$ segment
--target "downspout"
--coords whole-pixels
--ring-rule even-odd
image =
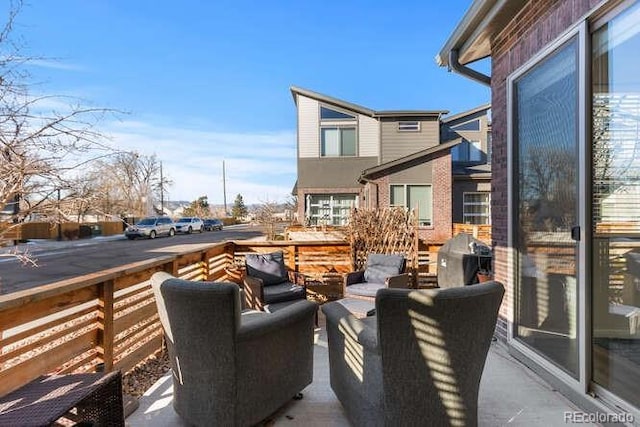
[[[459,60],[459,53],[458,49],[453,49],[449,51],[449,68],[458,73],[475,81],[487,86],[491,86],[491,77],[477,71],[460,63]]]

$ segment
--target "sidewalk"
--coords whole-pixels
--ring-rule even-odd
[[[71,247],[75,247],[90,246],[110,241],[127,239],[123,234],[116,234],[118,235],[104,236],[97,236],[88,238],[73,240],[63,240],[59,241],[54,239],[30,239],[29,241],[15,245],[0,247],[0,257],[6,254],[21,253],[41,253],[45,251],[59,250]],[[0,262],[2,262],[3,258],[0,258]]]
[[[31,239],[27,242],[16,245],[12,245],[0,247],[0,263],[11,258],[3,256],[18,253],[29,253],[36,254],[46,252],[63,250],[67,248],[76,247],[90,246],[110,241],[121,240],[127,240],[123,233],[109,236],[95,236],[90,238],[86,238],[73,240],[63,240],[59,241],[55,239]],[[246,224],[237,224],[224,227],[224,229],[231,229],[239,227],[246,226]],[[265,240],[266,236],[260,236],[248,240]]]

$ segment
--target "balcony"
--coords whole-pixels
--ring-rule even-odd
[[[330,279],[351,270],[349,244],[343,241],[277,242],[235,241],[209,245],[181,246],[173,254],[35,288],[0,297],[0,396],[44,374],[51,373],[92,372],[99,368],[108,371],[119,369],[124,373],[162,347],[162,333],[148,279],[157,271],[166,271],[176,276],[191,280],[219,280],[240,282],[244,253],[284,250],[288,268],[318,280],[310,289],[313,297],[320,301],[338,297],[339,287]],[[522,425],[555,425],[564,423],[564,413],[578,411],[574,406],[525,367],[510,356],[503,343],[494,342],[490,351],[480,391],[480,420],[482,425],[516,423]],[[274,424],[304,425],[348,425],[340,404],[332,393],[329,384],[327,347],[323,319],[320,315],[320,326],[316,331],[314,381],[304,392],[306,398],[292,402],[273,416]],[[140,407],[126,420],[129,426],[181,425],[171,406],[171,379],[165,375],[140,399]],[[437,248],[429,248],[420,255],[422,265],[429,266]]]

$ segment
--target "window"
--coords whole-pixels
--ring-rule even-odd
[[[419,132],[420,130],[420,122],[418,121],[399,121],[398,124],[398,131],[403,132]]]
[[[481,162],[483,159],[483,154],[480,141],[465,141],[460,144],[452,148],[452,161],[457,162]]]
[[[328,157],[351,156],[356,156],[356,131],[355,127],[323,127],[321,130],[321,157]]]
[[[451,129],[455,130],[456,131],[479,131],[480,129],[480,124],[479,120],[474,120],[472,121],[466,122],[461,124],[452,126]]]
[[[490,193],[486,192],[463,193],[463,223],[468,224],[490,224]]]
[[[320,116],[321,120],[355,120],[356,118],[355,116],[339,111],[322,106],[320,108]]]
[[[357,206],[357,195],[353,194],[316,194],[307,196],[306,216],[308,225],[346,225],[352,208]]]
[[[395,206],[404,207],[408,209],[415,209],[418,217],[419,226],[432,226],[432,189],[431,185],[403,185],[390,185],[390,205]]]

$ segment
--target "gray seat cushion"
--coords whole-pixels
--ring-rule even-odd
[[[288,277],[284,262],[284,256],[282,251],[263,254],[248,254],[245,256],[246,270],[248,275],[261,279],[265,287],[282,283],[288,280]]]
[[[383,283],[385,282],[386,278],[400,274],[404,268],[405,260],[403,256],[398,254],[369,254],[367,258],[367,263],[364,276],[366,282]]]
[[[294,284],[290,282],[287,282],[263,287],[264,297],[264,303],[269,304],[306,298],[305,288]]]
[[[375,297],[378,290],[387,286],[383,283],[376,283],[367,282],[363,283],[358,283],[350,285],[346,289],[346,295],[353,295],[371,297]]]

